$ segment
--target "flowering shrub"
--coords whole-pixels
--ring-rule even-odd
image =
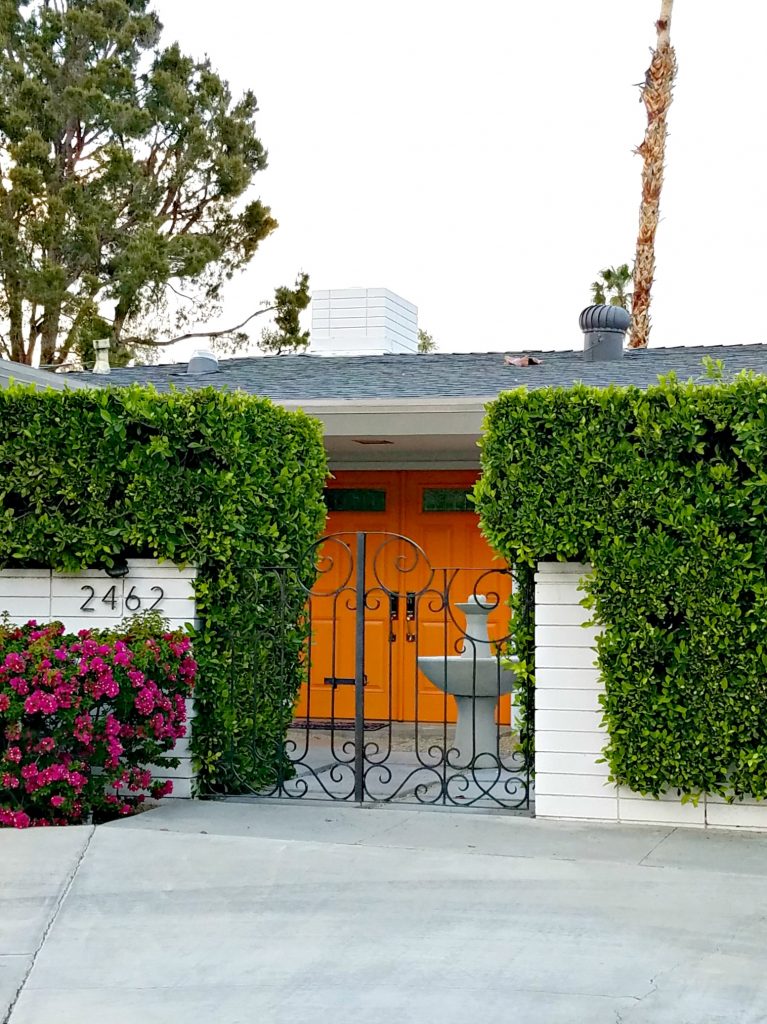
[[[185,698],[191,694],[197,667],[191,655],[189,637],[183,632],[168,633],[155,615],[130,620],[120,632],[87,630],[65,636],[63,625],[55,622],[39,626],[33,621],[19,628],[0,621],[0,826],[79,824],[92,815],[101,818],[131,813],[148,791],[156,799],[172,791],[172,782],[153,781],[147,766],[169,752],[186,731]],[[176,766],[179,759],[165,758],[167,764]]]

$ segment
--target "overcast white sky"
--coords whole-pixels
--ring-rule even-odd
[[[256,178],[255,193],[270,205],[280,225],[227,295],[227,321],[237,321],[301,268],[310,272],[313,289],[387,286],[419,306],[419,323],[433,334],[442,351],[579,347],[577,316],[590,299],[589,286],[601,266],[633,261],[642,163],[632,150],[641,140],[646,120],[635,84],[644,78],[661,0],[155,0],[167,36],[198,57],[206,52],[237,91],[252,87],[260,101],[259,134],[269,152],[269,168]],[[680,66],[670,124],[654,293],[652,345],[766,341],[761,290],[767,232],[767,132],[764,46],[767,39],[767,4],[762,0],[676,0],[672,34]]]

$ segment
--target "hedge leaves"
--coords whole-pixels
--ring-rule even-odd
[[[286,412],[265,400],[207,389],[159,396],[153,390],[137,388],[39,392],[17,387],[0,392],[0,566],[39,566],[68,571],[110,566],[121,557],[154,557],[197,566],[196,597],[201,629],[194,645],[199,668],[196,717],[192,741],[203,789],[223,789],[270,779],[296,695],[275,690],[269,659],[276,656],[267,639],[286,612],[295,616],[295,663],[303,640],[301,593],[283,595],[283,608],[275,601],[252,602],[247,599],[265,566],[294,565],[323,528],[325,512],[321,494],[327,471],[320,425],[301,413]],[[297,667],[293,686],[296,693],[301,675]],[[248,670],[256,659],[261,667],[257,673]],[[253,758],[254,735],[261,755]]]
[[[703,791],[728,797],[767,794],[767,378],[743,374],[728,382],[681,383],[671,376],[645,391],[631,388],[518,391],[502,395],[490,406],[482,449],[483,475],[477,494],[483,528],[492,545],[512,563],[531,564],[544,559],[582,560],[595,566],[588,590],[597,621],[605,627],[597,652],[605,683],[604,716],[609,738],[605,754],[614,779],[636,791],[656,795],[673,788],[694,798]]]

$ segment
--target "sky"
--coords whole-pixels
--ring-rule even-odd
[[[632,152],[644,137],[645,115],[637,87],[648,65],[661,0],[230,0],[154,0],[169,42],[175,39],[193,56],[207,55],[237,93],[251,87],[259,100],[258,132],[269,153],[269,167],[255,178],[253,193],[270,206],[281,226],[261,247],[243,276],[229,285],[221,326],[238,322],[302,269],[310,273],[312,288],[387,287],[419,306],[419,325],[433,335],[441,352],[580,348],[578,314],[590,301],[590,284],[602,267],[634,261],[642,160]],[[752,297],[745,284],[762,280],[767,222],[767,139],[763,50],[767,32],[765,0],[676,0],[671,32],[679,67],[669,129],[652,313],[651,345],[767,342],[759,291]]]

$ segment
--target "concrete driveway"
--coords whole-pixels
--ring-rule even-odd
[[[735,1024],[767,1021],[767,836],[640,827],[561,824],[500,815],[283,803],[177,802],[108,827],[0,833],[0,1020],[5,1024],[320,1024],[464,1024],[477,1021],[534,1024]]]

